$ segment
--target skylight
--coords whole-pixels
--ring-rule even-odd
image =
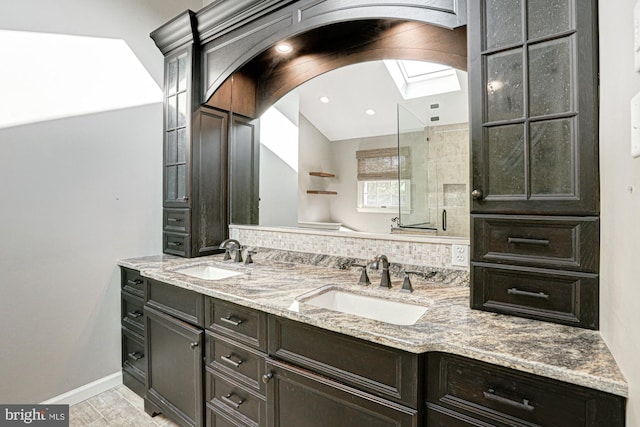
[[[446,65],[420,61],[400,60],[385,60],[384,63],[402,96],[405,100],[415,98],[456,91],[461,89],[456,70]]]
[[[3,54],[0,58],[0,80],[3,85],[3,101],[0,105],[0,128],[54,119],[162,102],[162,91],[124,40],[68,35],[0,30],[0,45],[3,49]]]

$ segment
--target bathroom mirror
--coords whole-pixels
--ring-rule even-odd
[[[438,235],[469,237],[468,204],[468,101],[466,72],[435,64],[410,61],[385,60],[360,63],[333,70],[306,82],[283,97],[260,117],[259,226],[301,227],[381,233],[396,232],[427,232]],[[408,166],[400,176],[374,172],[373,176],[361,172],[361,163],[396,163]]]

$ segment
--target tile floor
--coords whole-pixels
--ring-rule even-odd
[[[122,384],[116,387],[70,407],[70,427],[99,427],[103,426],[124,427],[177,427],[178,425],[165,417],[161,415],[152,418],[144,412],[143,399]]]

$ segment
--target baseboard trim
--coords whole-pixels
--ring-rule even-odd
[[[42,402],[41,404],[63,404],[74,405],[119,385],[122,384],[122,375],[121,370],[117,372],[82,386]]]

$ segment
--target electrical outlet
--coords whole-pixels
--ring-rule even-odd
[[[469,264],[469,247],[466,245],[452,245],[452,257],[451,264],[454,266],[462,266],[467,267]]]

